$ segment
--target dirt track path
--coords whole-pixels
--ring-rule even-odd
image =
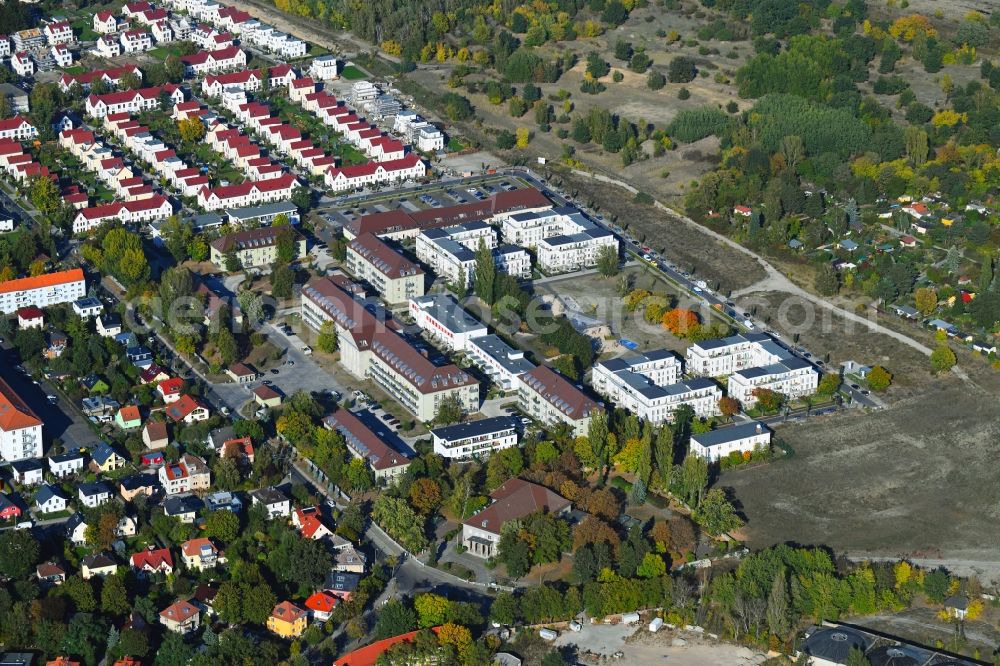
[[[799,287],[761,256],[733,240],[682,215],[657,200],[654,205],[671,218],[684,224],[690,225],[707,235],[735,250],[753,258],[767,274],[765,278],[752,285],[734,292],[730,296],[734,298],[756,292],[773,291],[785,293],[802,298],[817,306],[831,311],[853,322],[861,324],[873,332],[886,335],[929,356],[932,350],[925,345],[897,331],[890,329],[856,313],[841,308]],[[606,176],[573,170],[574,174],[619,186],[633,193],[637,192],[636,188],[628,184]]]

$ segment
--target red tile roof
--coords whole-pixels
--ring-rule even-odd
[[[0,430],[5,432],[42,425],[42,421],[38,418],[27,404],[4,380],[0,377]]]
[[[0,293],[7,293],[51,287],[84,280],[84,274],[82,269],[73,269],[7,281],[0,284]]]
[[[165,548],[159,549],[149,549],[136,553],[131,556],[131,563],[133,568],[159,570],[165,565],[172,569],[173,565],[172,557],[169,549]]]
[[[400,643],[411,643],[419,632],[414,631],[378,641],[347,654],[334,661],[333,666],[375,666],[379,656],[388,651],[391,647]],[[436,627],[431,630],[438,634],[440,628]]]
[[[175,622],[183,622],[199,614],[199,609],[189,602],[185,600],[179,600],[159,613],[161,617]]]
[[[306,615],[306,611],[289,601],[282,601],[276,605],[272,611],[272,617],[287,622],[292,623]]]
[[[330,613],[339,601],[337,598],[323,591],[316,591],[305,602],[306,608],[313,611],[323,613]]]
[[[133,405],[129,405],[121,408],[120,413],[123,422],[127,422],[139,420],[141,419],[141,415],[137,406]]]
[[[478,513],[466,520],[465,524],[500,535],[502,526],[509,521],[521,519],[539,511],[558,513],[570,506],[571,502],[545,487],[517,478],[507,481],[490,494],[494,502]]]
[[[32,320],[44,317],[44,312],[39,308],[35,306],[27,306],[18,309],[17,314],[18,318],[24,320]]]

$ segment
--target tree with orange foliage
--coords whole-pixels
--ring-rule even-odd
[[[727,418],[731,418],[739,413],[741,407],[738,400],[729,396],[724,396],[719,400],[718,407],[721,414]]]
[[[616,552],[620,542],[620,537],[607,523],[592,515],[589,515],[573,529],[573,549],[576,550],[586,545],[590,545],[606,541]]]
[[[897,18],[889,28],[889,33],[893,38],[907,42],[911,42],[917,35],[922,33],[926,37],[936,37],[938,32],[927,17],[920,14],[912,14]]]
[[[665,521],[656,521],[648,534],[652,541],[657,552],[662,554],[668,552],[672,546],[672,533],[669,523]]]
[[[587,500],[586,506],[586,510],[591,513],[600,517],[612,520],[616,519],[621,510],[621,504],[618,498],[611,490],[604,488],[592,492]]]
[[[663,326],[676,336],[682,338],[687,337],[699,325],[700,321],[698,315],[689,309],[677,307],[670,310],[663,315],[661,322]]]
[[[411,485],[410,492],[410,500],[412,505],[417,511],[423,515],[429,515],[440,505],[442,497],[440,486],[436,481],[428,478],[420,478]]]

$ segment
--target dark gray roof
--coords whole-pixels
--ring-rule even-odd
[[[448,441],[453,441],[471,437],[494,433],[516,427],[517,421],[512,417],[505,417],[496,417],[462,423],[432,430],[432,435]]]
[[[37,459],[26,459],[24,460],[12,461],[10,464],[12,468],[20,474],[24,474],[33,471],[40,471],[43,467],[41,460]]]
[[[85,496],[91,496],[98,495],[102,493],[106,493],[110,494],[111,492],[110,488],[103,482],[94,482],[92,483],[82,483],[78,488],[80,492]]]
[[[69,500],[58,487],[47,484],[44,484],[38,491],[35,496],[36,503],[40,504],[44,504],[54,497],[60,498],[64,500]]]
[[[198,511],[203,505],[200,499],[192,495],[186,495],[184,496],[170,497],[163,502],[164,511],[168,515],[173,516],[185,513],[194,512]]]
[[[748,423],[743,423],[733,426],[714,430],[706,433],[694,434],[691,435],[691,440],[705,447],[711,447],[751,436],[759,432],[770,432],[770,429],[762,423],[753,421]]]
[[[818,657],[837,664],[845,664],[852,648],[857,648],[863,651],[867,651],[869,644],[869,639],[865,634],[845,627],[819,629],[810,635],[802,645],[801,650],[808,655]]]
[[[325,585],[326,589],[344,592],[352,592],[356,590],[360,582],[361,578],[360,574],[352,573],[330,571],[326,576]]]

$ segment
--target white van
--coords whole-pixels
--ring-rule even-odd
[[[539,630],[539,636],[545,640],[550,641],[554,641],[558,637],[558,633],[552,629],[544,628]]]

